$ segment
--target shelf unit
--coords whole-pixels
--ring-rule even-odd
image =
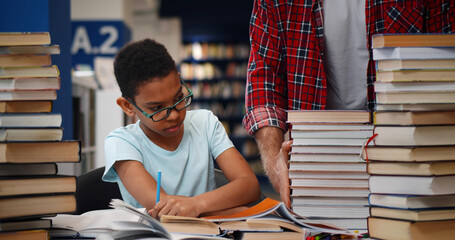
[[[245,113],[244,103],[245,99],[245,89],[247,66],[249,50],[248,43],[229,42],[223,39],[219,40],[207,39],[209,40],[191,40],[185,41],[182,48],[181,61],[179,68],[181,78],[187,83],[194,93],[193,104],[189,107],[192,109],[209,109],[216,115],[223,124],[230,138],[236,147],[247,160],[258,175],[263,174],[259,156],[257,146],[253,138],[247,134],[242,125],[242,120]]]

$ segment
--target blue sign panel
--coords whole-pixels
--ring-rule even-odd
[[[72,21],[72,39],[71,50],[73,67],[79,64],[87,64],[93,67],[93,59],[98,56],[113,57],[121,47],[130,40],[130,30],[125,26],[124,22],[119,20],[120,21]]]

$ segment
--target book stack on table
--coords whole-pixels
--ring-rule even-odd
[[[372,36],[373,58],[376,62],[377,74],[375,88],[377,103],[374,115],[374,147],[368,146],[364,149],[362,156],[367,162],[367,170],[370,175],[369,186],[371,193],[369,197],[371,207],[368,228],[371,237],[385,239],[436,239],[455,235],[455,58],[455,34],[384,34]]]
[[[63,141],[62,117],[60,113],[51,113],[53,100],[57,97],[56,90],[60,88],[60,80],[57,67],[51,65],[51,54],[59,54],[59,45],[50,45],[50,38],[49,33],[0,33],[0,239],[48,239],[49,235],[47,229],[51,227],[52,222],[42,217],[63,213],[70,213],[76,210],[75,192],[76,188],[76,177],[59,175],[57,163],[62,162],[76,163],[80,161],[80,142],[72,140]]]
[[[291,124],[290,137],[293,141],[289,159],[289,176],[291,184],[291,198],[293,211],[300,215],[307,217],[312,221],[317,222],[334,224],[343,228],[354,230],[366,231],[367,227],[368,207],[368,175],[366,171],[366,164],[360,156],[362,147],[373,134],[373,127],[370,122],[370,112],[366,111],[304,110],[300,111],[287,111],[288,117],[287,121]]]

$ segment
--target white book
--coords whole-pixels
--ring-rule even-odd
[[[295,153],[291,152],[290,155],[290,161],[295,162],[364,162],[364,160],[360,157],[360,153],[356,154],[311,154]]]
[[[366,179],[311,179],[306,178],[302,179],[291,179],[291,186],[294,187],[321,187],[342,188],[368,188],[368,180]]]
[[[423,195],[434,195],[451,194],[455,194],[455,175],[445,176],[392,176],[372,175],[369,179],[369,184],[371,193],[392,194],[400,194]]]
[[[413,92],[417,91],[421,92],[432,91],[455,91],[455,82],[419,82],[375,82],[374,84],[375,92]]]
[[[34,90],[25,90],[21,91],[0,91],[0,101],[5,101],[14,100],[18,101],[27,100],[55,100],[57,99],[57,95],[56,90],[42,90],[38,91]]]
[[[430,195],[426,196],[412,195],[406,195],[400,194],[396,195],[388,194],[370,194],[369,201],[372,206],[377,206],[393,208],[408,209],[418,209],[441,208],[455,208],[455,195]]]
[[[60,87],[60,77],[37,77],[35,78],[31,77],[29,78],[3,78],[5,79],[0,78],[0,91],[23,90],[58,90]]]
[[[294,170],[290,170],[289,173],[289,177],[290,179],[295,178],[311,178],[332,179],[367,179],[369,178],[369,174],[365,171],[366,172],[358,172],[336,171],[308,171]]]
[[[317,188],[313,187],[309,188],[301,187],[293,187],[291,190],[291,197],[302,196],[328,197],[368,197],[368,196],[370,192],[368,188],[363,189],[359,188],[355,189],[356,188],[349,189],[351,188]]]
[[[375,111],[437,111],[442,110],[455,110],[455,104],[451,103],[428,103],[426,104],[376,104],[375,107]]]
[[[337,171],[358,172],[366,172],[366,162],[352,163],[320,162],[294,162],[290,161],[289,164],[289,170],[315,171],[328,171],[326,172],[332,171],[339,172]]]
[[[373,135],[373,131],[371,130],[361,130],[349,131],[339,130],[335,131],[325,130],[319,130],[315,131],[307,130],[291,130],[290,133],[291,138],[295,139],[300,138],[362,138],[362,139],[371,137]]]
[[[323,223],[332,224],[337,226],[343,228],[351,230],[367,230],[367,219],[365,218],[347,218],[343,219],[337,218],[311,218],[308,220],[314,223]]]
[[[455,47],[395,47],[393,48],[377,48],[373,49],[373,60],[408,59],[455,59]]]
[[[35,113],[23,114],[15,113],[13,114],[0,114],[0,127],[60,127],[62,122],[62,117],[60,113]]]
[[[293,139],[293,144],[296,145],[304,145],[315,146],[319,145],[332,146],[361,146],[365,145],[368,139],[368,138],[363,139],[359,138],[358,139],[344,138],[339,138],[335,139],[331,138],[295,138],[297,139]]]
[[[367,197],[292,197],[292,206],[307,205],[334,205],[343,206],[341,205],[350,206],[369,206],[369,201]]]
[[[337,218],[364,218],[366,219],[369,215],[369,208],[364,206],[326,206],[304,205],[298,206],[293,206],[293,211],[298,214],[303,216],[312,217]]]
[[[374,131],[377,135],[372,142],[379,146],[421,146],[428,145],[426,146],[445,145],[455,145],[455,125],[445,125],[441,126],[376,126]]]
[[[374,126],[371,124],[302,124],[292,123],[291,125],[291,129],[294,130],[372,130]]]
[[[360,154],[362,147],[360,146],[314,146],[296,145],[292,144],[291,154],[292,153],[313,153],[318,154],[316,153],[331,154]]]
[[[63,136],[63,128],[4,128],[0,130],[0,141],[61,141]]]

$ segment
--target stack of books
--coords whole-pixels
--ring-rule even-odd
[[[366,164],[360,156],[362,147],[373,134],[373,127],[371,123],[370,112],[366,111],[303,110],[301,111],[287,111],[288,117],[287,122],[291,124],[290,137],[293,141],[289,162],[289,176],[291,184],[291,197],[293,211],[300,215],[308,217],[314,222],[329,223],[351,230],[367,230],[368,204],[368,175],[366,171]]]
[[[436,239],[455,235],[455,58],[455,34],[385,34],[373,36],[373,59],[376,60],[377,76],[375,87],[377,105],[374,114],[374,147],[368,146],[363,151],[363,158],[367,161],[371,194],[369,198],[371,206],[368,228],[371,237],[385,239]]]
[[[51,113],[53,100],[57,97],[56,90],[60,88],[60,80],[57,66],[51,66],[51,54],[59,54],[59,45],[50,45],[50,38],[49,33],[0,33],[0,238],[8,239],[14,237],[18,239],[35,238],[48,239],[48,233],[46,229],[51,227],[51,221],[42,217],[58,214],[74,212],[76,208],[75,194],[76,188],[76,177],[59,175],[57,162],[75,163],[80,161],[80,142],[71,140],[63,141],[62,117],[60,113]]]

